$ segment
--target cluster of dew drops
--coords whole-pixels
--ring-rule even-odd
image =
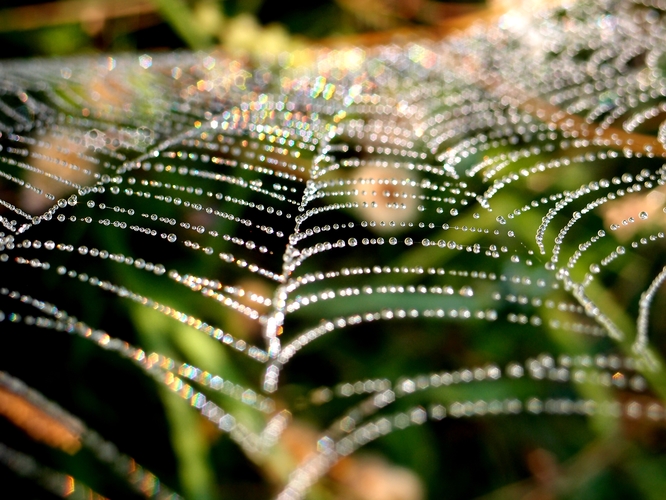
[[[646,391],[643,369],[659,367],[649,350],[650,308],[666,276],[666,267],[644,284],[634,331],[624,331],[593,295],[605,272],[614,273],[636,253],[653,256],[663,245],[663,198],[666,126],[644,127],[666,117],[666,82],[659,65],[666,38],[660,2],[579,2],[564,9],[504,16],[497,25],[473,29],[442,42],[416,41],[367,49],[311,50],[298,68],[286,57],[246,66],[222,54],[176,54],[106,57],[88,65],[76,60],[3,63],[3,74],[13,84],[0,90],[2,100],[18,99],[25,107],[23,115],[2,104],[0,266],[23,266],[148,307],[262,365],[262,379],[244,386],[194,366],[144,349],[58,309],[57,296],[39,298],[1,284],[0,321],[74,333],[127,358],[192,405],[255,458],[277,442],[290,417],[271,400],[293,358],[320,344],[322,336],[351,335],[387,322],[441,320],[480,332],[501,321],[516,329],[554,330],[601,339],[629,340],[634,350],[591,356],[539,353],[528,359],[390,378],[370,378],[311,388],[305,405],[323,405],[335,398],[365,397],[323,431],[316,454],[298,466],[279,498],[298,499],[342,457],[395,430],[442,419],[516,414],[603,415],[664,421],[663,404],[579,398],[512,398],[440,402],[393,412],[395,401],[443,386],[528,377],[535,382],[594,384],[609,390]],[[255,337],[217,325],[194,312],[162,302],[97,268],[101,260],[222,309],[258,326]],[[99,241],[69,242],[68,229],[86,226],[143,242],[130,256],[108,249]],[[258,431],[205,394],[216,391],[266,416],[266,428]],[[178,248],[192,260],[204,259],[218,274],[204,276],[180,261],[172,264],[163,248]],[[84,84],[101,81],[127,89],[138,101],[130,107]],[[332,305],[353,302],[355,311],[336,314]],[[603,176],[619,164],[631,172]],[[378,297],[393,305],[367,309]],[[39,232],[55,224],[59,230],[42,238]],[[628,206],[619,218],[610,208]]]

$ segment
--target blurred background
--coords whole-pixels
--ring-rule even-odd
[[[46,2],[13,0],[2,2],[0,13],[0,57],[7,58],[141,50],[171,50],[180,48],[205,49],[217,44],[231,50],[242,50],[261,54],[290,49],[317,40],[372,33],[385,37],[387,32],[424,27],[451,27],[481,13],[488,5],[482,1],[441,2],[434,0],[322,0],[279,2],[255,0],[69,0]]]

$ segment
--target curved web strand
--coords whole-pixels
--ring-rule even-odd
[[[22,405],[22,410],[32,415],[32,419],[17,411],[15,417],[19,425],[26,425],[26,431],[43,433],[46,428],[52,430],[52,435],[42,435],[40,439],[53,446],[61,447],[68,453],[76,453],[82,446],[88,448],[98,460],[111,468],[120,476],[138,493],[145,498],[166,499],[176,500],[182,497],[161,483],[158,478],[138,464],[130,457],[119,452],[114,444],[105,440],[94,431],[88,428],[83,422],[18,379],[0,370],[0,391],[18,398],[18,405],[14,401],[14,407]],[[38,463],[31,457],[0,443],[0,462],[21,475],[32,479],[52,493],[64,498],[87,498],[97,494],[72,476],[60,473]],[[40,419],[44,422],[41,426],[34,421]],[[11,419],[13,410],[9,409]]]

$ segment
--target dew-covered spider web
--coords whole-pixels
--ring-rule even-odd
[[[440,477],[451,498],[469,498],[529,477],[529,467],[457,491],[451,484],[467,462],[484,473],[505,462],[521,462],[520,452],[508,448],[562,444],[558,459],[567,460],[587,444],[639,429],[639,441],[665,425],[666,378],[663,365],[666,278],[666,1],[573,3],[548,10],[505,13],[495,24],[483,24],[442,40],[408,40],[372,48],[309,49],[282,55],[270,64],[213,53],[157,53],[4,62],[0,64],[0,464],[25,493],[90,498],[91,496],[177,498],[218,486],[222,498],[262,481],[265,489],[247,491],[282,499],[345,498],[343,486],[363,450],[394,450],[391,461]],[[207,447],[189,434],[191,428],[217,442],[228,462],[211,464],[211,472],[197,476],[192,465]],[[431,456],[399,461],[401,439],[423,439]],[[481,428],[494,427],[512,437],[495,440],[496,458],[487,458]],[[236,461],[255,471],[246,478],[234,468]],[[85,456],[83,468],[72,457]]]

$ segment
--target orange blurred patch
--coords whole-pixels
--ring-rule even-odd
[[[65,426],[20,396],[0,387],[0,414],[25,432],[33,439],[44,443],[52,447],[60,449],[70,454],[76,453],[81,447],[80,437]]]
[[[61,198],[76,191],[74,186],[63,181],[79,185],[90,185],[94,183],[92,175],[98,167],[91,161],[86,158],[86,149],[83,145],[72,142],[67,137],[51,135],[44,138],[40,143],[31,149],[29,161],[30,165],[40,171],[28,171],[25,180],[35,188],[51,195],[56,199]],[[19,205],[23,210],[34,215],[40,214],[55,203],[45,196],[33,190],[26,189],[21,192]]]
[[[329,477],[337,483],[337,494],[334,498],[338,499],[377,500],[421,500],[424,496],[424,489],[418,477],[412,471],[392,464],[379,456],[363,455],[352,457],[345,457],[338,461],[330,470]],[[301,422],[293,422],[282,434],[281,443],[293,458],[295,463],[301,463],[317,450],[317,441],[321,436],[317,431]]]
[[[666,190],[662,187],[652,191],[647,194],[639,193],[627,195],[610,203],[606,203],[600,209],[606,228],[614,224],[620,226],[612,232],[620,241],[625,241],[631,238],[641,227],[646,222],[650,221],[649,216],[659,213],[666,202]],[[642,221],[639,215],[642,211],[648,213],[648,219]],[[633,216],[634,222],[624,224],[623,221],[628,221]]]

